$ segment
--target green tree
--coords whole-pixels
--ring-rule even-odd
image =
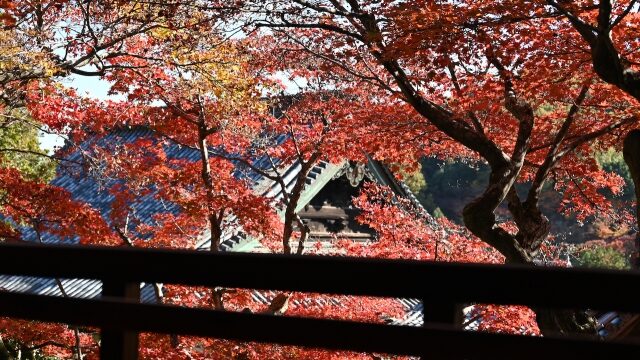
[[[423,172],[422,168],[422,164],[418,162],[418,166],[417,169],[411,172],[401,169],[401,173],[403,180],[413,193],[417,195],[422,191],[426,190],[427,184]]]
[[[46,152],[40,146],[38,129],[27,119],[25,115],[18,111],[14,111],[8,114],[1,114],[0,125],[0,167],[12,167],[20,170],[25,177],[35,180],[39,180],[46,182],[52,179],[55,172],[55,162],[48,157]]]
[[[612,247],[604,246],[599,246],[592,248],[583,250],[577,254],[576,265],[586,267],[608,268],[615,269],[629,269],[631,268],[628,256],[627,256],[621,251]]]

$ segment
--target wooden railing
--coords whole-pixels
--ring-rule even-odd
[[[451,325],[461,303],[516,304],[553,308],[588,308],[640,313],[640,303],[635,296],[640,280],[639,272],[600,271],[571,269],[400,261],[339,257],[324,257],[152,250],[144,249],[0,244],[0,274],[58,278],[98,279],[103,281],[103,296],[98,299],[83,299],[0,292],[0,316],[4,316],[101,328],[101,359],[137,359],[137,332],[168,333],[335,349],[420,356],[430,359],[537,359],[545,358],[582,359],[640,358],[640,343],[599,341],[587,338],[563,337],[532,337],[462,331]],[[310,292],[317,293],[424,299],[425,327],[415,327],[241,313],[136,303],[140,282]]]

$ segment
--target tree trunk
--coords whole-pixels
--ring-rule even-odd
[[[507,232],[496,224],[495,211],[499,205],[503,202],[513,185],[517,176],[517,172],[510,165],[506,164],[500,167],[492,166],[492,170],[490,175],[489,184],[482,195],[470,202],[463,210],[463,219],[466,227],[476,236],[499,251],[506,259],[506,263],[530,264],[532,260],[528,252],[520,246],[515,237]]]
[[[218,252],[221,243],[222,235],[222,230],[221,221],[215,213],[211,213],[208,218],[210,227],[210,252]],[[215,209],[209,209],[209,211],[213,211]]]
[[[224,215],[224,210],[219,211],[213,207],[213,202],[216,196],[213,184],[213,179],[209,162],[209,152],[206,139],[207,135],[207,131],[203,119],[201,119],[199,134],[199,142],[198,147],[201,154],[201,176],[207,195],[207,201],[208,219],[210,227],[210,251],[215,253],[219,251],[220,244],[222,236],[222,229],[221,225]],[[213,305],[216,310],[224,310],[224,305],[222,296],[223,292],[218,288],[211,289],[211,294]]]
[[[284,216],[283,243],[283,250],[284,254],[292,254],[290,242],[293,232],[294,223],[297,219],[296,209],[302,193],[303,192],[307,174],[310,167],[308,164],[304,164],[299,174],[295,184],[290,194],[289,194]],[[287,190],[284,188],[283,192]]]
[[[512,167],[506,165],[502,167],[492,167],[489,185],[482,195],[467,205],[463,211],[463,217],[466,227],[475,235],[499,251],[509,264],[524,264],[534,266],[533,258],[540,245],[548,235],[549,229],[548,221],[544,218],[535,204],[521,203],[513,187],[516,176]],[[533,308],[540,331],[545,335],[587,334],[596,335],[596,324],[595,319],[582,310],[568,310]],[[509,209],[518,225],[518,234],[512,235],[496,224],[495,209],[508,197]]]
[[[541,333],[546,336],[553,335],[570,335],[581,334],[597,336],[597,319],[590,315],[585,310],[560,309],[534,308],[536,315],[536,320]]]
[[[296,254],[301,255],[304,248],[304,243],[308,234],[308,229],[302,222],[296,211],[300,199],[305,187],[307,176],[319,158],[321,154],[316,151],[310,156],[309,160],[305,161],[300,157],[301,168],[296,179],[296,181],[290,193],[286,194],[286,185],[283,178],[280,175],[277,180],[282,190],[286,205],[284,217],[284,225],[282,241],[283,245],[283,252],[290,255],[292,252],[290,241],[293,234],[294,226],[296,222],[300,228],[301,236],[299,240],[298,246]]]

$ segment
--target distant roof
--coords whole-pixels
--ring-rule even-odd
[[[88,204],[100,212],[107,222],[115,196],[108,191],[119,179],[104,179],[83,165],[85,160],[81,151],[74,151],[68,156],[69,162],[59,168],[57,175],[50,184],[62,187],[71,193],[72,198]],[[0,275],[0,290],[26,292],[41,295],[63,296],[55,279]],[[304,207],[327,183],[340,174],[349,164],[346,160],[335,165],[321,160],[307,175],[305,191],[298,208]],[[398,196],[406,197],[418,208],[424,210],[421,204],[405,184],[395,178],[388,168],[379,162],[369,158],[366,167],[368,176],[380,184],[390,186]],[[94,140],[100,146],[114,146],[131,143],[143,139],[159,141],[159,136],[147,128],[137,127],[116,131]],[[258,240],[248,236],[240,229],[224,232],[220,247],[221,251],[254,252],[263,252],[268,251]],[[276,201],[282,198],[283,194],[281,187],[278,183],[244,167],[241,163],[236,163],[238,177],[247,178],[256,193],[269,197]],[[177,211],[176,207],[170,203],[162,202],[149,195],[143,195],[132,206],[139,221],[146,224],[153,224],[153,217],[158,214]],[[98,297],[101,293],[101,282],[96,280],[80,279],[62,279],[61,283],[65,293],[72,297],[89,298]],[[196,149],[166,141],[163,145],[167,158],[199,161],[201,155]],[[417,300],[401,299],[408,312],[406,318],[396,320],[396,324],[411,325],[422,325],[421,303]],[[282,173],[287,189],[291,190],[302,168],[298,162],[285,167]],[[156,302],[156,296],[152,284],[141,284],[141,302]],[[63,239],[50,234],[42,234],[42,241],[48,243],[76,243],[78,239]],[[196,249],[207,250],[210,246],[210,234],[205,230]],[[261,169],[269,169],[270,165],[268,158],[263,156],[253,159],[253,165]],[[255,291],[254,298],[263,302],[271,300],[271,292]],[[35,233],[27,228],[22,228],[27,240],[36,241]],[[276,141],[283,142],[287,136],[281,135],[276,137]],[[91,143],[82,145],[81,149],[86,151]]]

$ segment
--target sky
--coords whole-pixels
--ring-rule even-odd
[[[95,99],[104,100],[108,99],[115,100],[125,100],[124,96],[120,95],[109,95],[110,83],[107,81],[96,76],[89,76],[71,75],[62,82],[67,86],[76,89],[79,95]],[[41,148],[51,154],[55,148],[64,146],[64,137],[52,134],[41,133],[39,139]],[[306,86],[304,79],[299,79],[295,82],[289,80],[284,73],[276,74],[276,78],[281,80],[285,88],[285,92],[290,93],[295,93],[300,91],[300,86]]]

